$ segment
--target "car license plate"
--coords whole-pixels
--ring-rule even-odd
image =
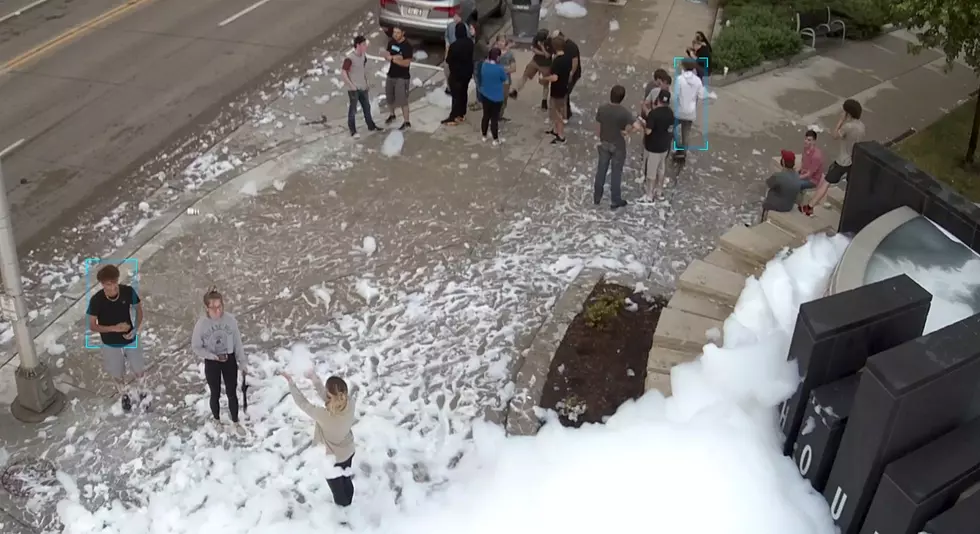
[[[419,8],[407,7],[403,7],[402,10],[404,15],[420,18],[426,18],[427,16],[428,10]]]

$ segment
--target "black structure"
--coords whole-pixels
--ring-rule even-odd
[[[980,480],[980,418],[950,432],[887,466],[860,534],[871,534],[886,532],[890,534],[918,534],[929,519],[953,505],[961,493]]]
[[[788,357],[797,361],[802,379],[796,393],[781,406],[780,425],[786,438],[784,445],[784,454],[791,455],[811,390],[852,374],[864,367],[866,359],[872,355],[921,336],[931,304],[932,295],[904,274],[897,277],[803,304],[800,308]]]
[[[980,488],[973,488],[973,493],[966,492],[953,507],[926,523],[924,531],[930,534],[980,534],[980,492]]]
[[[815,389],[810,395],[809,400],[803,415],[803,423],[794,447],[793,457],[800,472],[818,492],[823,491],[839,446],[859,382],[860,375],[856,374]]]
[[[847,426],[824,493],[831,505],[832,516],[844,534],[857,534],[864,520],[885,465],[914,450],[972,418],[971,410],[980,380],[980,314],[869,358],[861,379]]]
[[[839,233],[856,233],[878,217],[898,207],[907,206],[937,223],[976,252],[980,253],[980,209],[942,183],[876,142],[863,142],[855,145],[853,153],[853,163],[848,177],[847,190],[839,226]]]

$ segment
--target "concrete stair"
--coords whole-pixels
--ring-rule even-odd
[[[826,204],[815,209],[814,216],[808,217],[797,211],[786,213],[770,213],[767,222],[750,227],[737,225],[720,237],[718,247],[701,260],[694,260],[678,278],[676,291],[662,312],[656,329],[648,359],[646,389],[656,389],[666,396],[671,395],[670,370],[673,366],[696,359],[709,341],[707,332],[712,329],[721,330],[725,319],[731,314],[744,286],[747,277],[760,275],[765,264],[784,248],[797,246],[805,242],[807,236],[816,233],[834,234],[838,224],[844,195],[841,189],[833,186],[829,191]]]

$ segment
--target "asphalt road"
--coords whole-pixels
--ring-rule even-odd
[[[119,190],[143,161],[216,113],[217,108],[263,78],[266,73],[312,45],[350,15],[374,8],[374,0],[270,0],[242,14],[258,0],[49,0],[34,9],[0,23],[0,149],[24,137],[25,145],[3,161],[4,180],[12,206],[17,242],[22,249],[43,238],[48,229],[71,222],[72,214]],[[37,0],[0,0],[1,18]]]

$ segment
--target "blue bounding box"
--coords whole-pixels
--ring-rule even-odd
[[[135,258],[116,259],[106,258],[87,258],[85,264],[86,297],[90,299],[92,290],[98,287],[97,272],[104,265],[116,265],[122,272],[131,271],[131,275],[127,277],[123,276],[120,282],[132,286],[142,302],[142,295],[139,289],[139,260]],[[88,316],[86,313],[85,322],[85,349],[96,349],[101,348],[101,343],[96,344],[95,341],[100,335],[90,330]],[[139,348],[139,334],[137,334],[130,345],[125,348]]]
[[[703,140],[703,146],[697,147],[679,147],[677,143],[677,138],[675,134],[673,145],[673,150],[689,150],[706,151],[709,149],[708,130],[708,112],[707,99],[700,100],[700,108],[698,112],[698,117],[701,123],[701,128]],[[682,62],[691,58],[683,57],[674,57],[674,76],[675,82],[682,72]],[[702,57],[695,59],[704,72],[709,72],[709,58]],[[709,76],[704,76],[702,79],[706,95],[709,91]],[[675,117],[674,131],[678,133],[680,126],[679,121]],[[678,100],[672,98],[675,105],[675,116]]]

